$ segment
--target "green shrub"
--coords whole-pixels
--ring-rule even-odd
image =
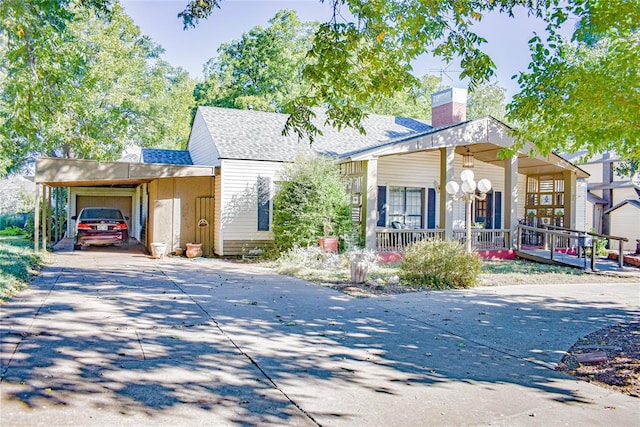
[[[9,226],[3,230],[0,230],[0,236],[18,236],[26,234],[21,228],[14,226]]]
[[[425,286],[435,289],[466,288],[471,287],[476,283],[481,270],[482,260],[477,254],[465,252],[463,246],[457,242],[427,239],[409,245],[406,251],[400,268],[399,275],[402,281],[409,284]]]
[[[351,206],[344,180],[336,163],[329,159],[318,157],[304,157],[297,159],[295,163],[286,168],[281,176],[280,188],[274,198],[273,229],[275,243],[281,251],[285,252],[297,246],[308,246],[317,244],[318,237],[325,236],[342,236],[352,232]]]

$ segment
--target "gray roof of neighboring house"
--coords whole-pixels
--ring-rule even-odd
[[[277,113],[212,107],[200,107],[198,108],[215,143],[221,158],[232,159],[293,161],[300,153],[309,149],[308,140],[300,140],[293,132],[286,137],[281,134],[289,115]],[[362,122],[367,134],[360,134],[357,130],[348,127],[341,130],[323,124],[326,118],[325,113],[318,113],[313,122],[324,134],[317,136],[311,146],[312,150],[325,155],[341,156],[345,154],[381,145],[393,140],[427,132],[433,129],[428,123],[415,119],[376,115],[370,115]]]
[[[143,148],[142,151],[141,162],[144,163],[167,164],[178,165],[193,165],[193,163],[189,152],[185,150],[154,149],[148,148]]]
[[[640,208],[640,200],[628,199],[627,199],[610,208],[611,209],[607,209],[604,213],[607,214],[621,207],[626,204],[628,204],[637,208]]]

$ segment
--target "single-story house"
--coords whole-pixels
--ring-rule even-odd
[[[447,181],[458,180],[462,169],[472,168],[477,180],[487,177],[493,186],[485,200],[473,203],[473,223],[482,227],[474,230],[474,245],[487,249],[513,248],[517,223],[585,228],[586,189],[580,180],[589,177],[588,173],[555,153],[547,156],[529,155],[529,146],[512,157],[501,159],[498,152],[513,143],[508,126],[492,117],[466,121],[466,90],[449,89],[433,95],[433,123],[398,117],[371,115],[364,120],[365,135],[348,128],[340,131],[323,125],[323,115],[317,118],[323,133],[310,144],[292,135],[281,135],[288,115],[275,113],[201,106],[197,110],[186,150],[165,150],[143,149],[139,161],[102,163],[90,161],[43,158],[37,160],[35,182],[40,184],[46,201],[51,187],[66,186],[70,188],[67,235],[73,232],[72,216],[84,205],[115,203],[128,210],[133,236],[148,247],[154,242],[166,243],[171,249],[184,248],[188,242],[202,242],[206,256],[238,255],[272,244],[272,200],[280,170],[303,153],[313,152],[335,158],[348,180],[354,220],[360,222],[368,249],[389,250],[403,231],[391,227],[394,222],[409,228],[411,233],[450,239],[462,239],[465,222],[465,202],[455,200],[444,190]],[[46,206],[40,217],[45,218]]]

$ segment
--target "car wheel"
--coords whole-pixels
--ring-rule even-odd
[[[79,244],[74,244],[73,246],[73,250],[81,250],[81,245]]]

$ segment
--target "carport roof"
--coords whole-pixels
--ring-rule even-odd
[[[55,187],[122,185],[135,185],[149,182],[155,179],[163,178],[206,176],[215,176],[215,168],[210,166],[173,165],[120,162],[101,162],[90,160],[51,158],[39,158],[36,160],[35,179],[36,184],[44,184]]]

